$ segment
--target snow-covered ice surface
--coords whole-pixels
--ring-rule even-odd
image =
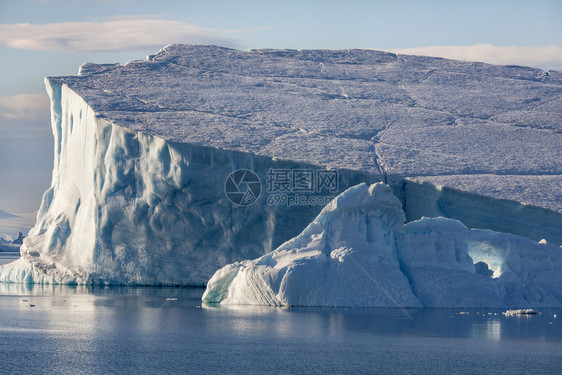
[[[202,298],[204,302],[228,305],[319,306],[385,307],[562,307],[562,252],[560,247],[543,241],[539,243],[523,237],[486,230],[470,230],[457,220],[442,218],[425,218],[405,224],[405,217],[400,203],[386,184],[378,183],[370,186],[361,184],[347,190],[326,206],[314,221],[299,235],[272,252],[254,260],[247,260],[228,265],[217,271],[210,280]]]
[[[407,222],[425,216],[445,216],[461,219],[465,225],[520,234],[532,238],[562,243],[562,215],[560,209],[562,78],[559,72],[514,66],[498,66],[425,57],[396,55],[372,50],[268,50],[242,51],[212,46],[169,45],[146,60],[124,64],[84,64],[78,76],[48,78],[45,83],[50,96],[55,149],[52,185],[44,195],[36,224],[22,246],[20,261],[0,268],[0,281],[20,282],[202,285],[221,266],[241,260],[259,257],[300,233],[322,209],[321,205],[287,207],[268,204],[265,193],[252,206],[236,207],[224,195],[224,183],[229,173],[240,168],[252,169],[265,185],[269,168],[330,168],[338,170],[338,193],[361,182],[389,181],[404,207]],[[492,198],[512,199],[516,202],[496,201]],[[486,194],[487,200],[476,195],[463,192]],[[439,188],[435,183],[459,189]],[[417,178],[434,184],[416,183]]]
[[[518,66],[500,66],[427,57],[401,55],[369,50],[265,50],[243,51],[211,46],[169,45],[145,61],[133,61],[124,66],[87,64],[80,77],[59,77],[50,80],[66,85],[83,98],[97,115],[121,126],[170,141],[196,144],[321,165],[399,176],[494,175],[495,190],[487,189],[486,193],[496,197],[509,199],[523,197],[528,203],[560,211],[560,189],[543,189],[537,198],[533,199],[536,184],[521,184],[520,176],[548,176],[560,187],[562,171],[562,73]],[[489,181],[476,179],[469,184],[458,185],[469,191],[480,192]]]

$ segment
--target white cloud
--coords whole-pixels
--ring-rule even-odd
[[[49,96],[45,93],[38,93],[36,94],[21,94],[10,96],[0,96],[0,118],[3,118],[11,120],[15,119],[30,120],[43,119],[49,121],[50,117],[49,116]]]
[[[502,65],[520,65],[537,67],[547,69],[562,70],[562,46],[553,45],[547,46],[495,46],[488,44],[478,44],[469,46],[432,46],[390,50],[395,53],[431,56],[468,61],[476,61]]]
[[[41,24],[0,24],[0,43],[12,48],[42,51],[70,51],[89,52],[114,51],[159,48],[171,43],[210,44],[216,44],[234,46],[237,42],[229,36],[241,30],[219,30],[199,27],[191,24],[177,21],[152,19],[122,18],[101,22],[76,22]]]

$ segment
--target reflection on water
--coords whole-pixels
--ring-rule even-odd
[[[500,310],[408,309],[408,315],[399,309],[272,308],[243,306],[223,307],[201,305],[202,289],[188,288],[89,287],[49,286],[0,283],[0,354],[5,372],[103,373],[124,371],[145,373],[162,372],[228,373],[253,371],[268,373],[311,373],[372,372],[399,373],[409,370],[440,372],[462,371],[467,366],[474,366],[474,372],[517,371],[527,368],[535,372],[548,373],[562,366],[562,330],[560,322],[561,310],[542,310],[542,314],[529,317],[505,317]]]

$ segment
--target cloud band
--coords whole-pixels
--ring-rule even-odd
[[[77,22],[40,24],[6,24],[0,25],[0,42],[11,48],[40,51],[59,51],[90,52],[136,50],[158,48],[171,43],[210,44],[217,44],[231,46],[237,43],[228,35],[238,31],[228,31],[203,28],[187,23],[176,21],[152,19],[123,19],[104,22]]]
[[[467,61],[476,61],[502,65],[520,65],[538,67],[545,69],[562,70],[562,46],[551,45],[549,46],[495,46],[488,44],[477,44],[469,46],[432,46],[391,50],[393,53],[432,56]]]

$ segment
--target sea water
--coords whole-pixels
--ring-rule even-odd
[[[383,309],[232,307],[206,306],[201,303],[202,289],[193,288],[83,287],[0,284],[0,374],[56,373],[60,374],[145,373],[185,373],[218,374],[238,373],[275,374],[383,373],[388,374],[421,373],[558,373],[562,367],[562,309],[541,309],[540,314],[523,316],[505,316],[502,310],[470,309]]]

